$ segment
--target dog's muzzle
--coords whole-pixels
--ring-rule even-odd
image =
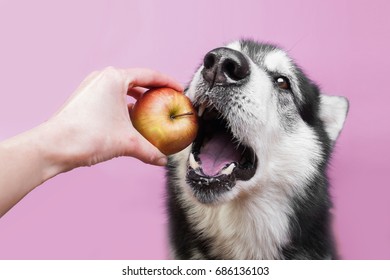
[[[225,118],[224,110],[226,110],[226,105],[217,104],[208,94],[228,94],[234,87],[236,92],[246,81],[249,77],[250,73],[250,67],[247,58],[241,53],[232,49],[226,48],[219,48],[213,50],[206,54],[202,71],[203,83],[206,88],[201,100],[197,106],[199,118],[199,130],[196,138],[192,145],[192,149],[188,160],[187,181],[191,188],[195,196],[200,202],[208,204],[215,203],[222,194],[231,190],[236,184],[237,180],[246,181],[253,177],[256,171],[257,165],[257,158],[253,149],[240,142],[238,137],[231,132],[229,119]]]

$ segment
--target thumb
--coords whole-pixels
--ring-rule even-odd
[[[161,166],[165,166],[167,163],[167,156],[162,153],[154,146],[137,132],[138,133],[134,136],[133,141],[130,141],[132,146],[127,156],[131,156],[136,158],[144,162],[144,163]]]

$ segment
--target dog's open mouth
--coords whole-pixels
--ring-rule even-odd
[[[206,107],[204,104],[198,107],[199,121],[199,131],[197,137],[193,143],[191,153],[189,157],[189,165],[187,175],[187,180],[193,190],[196,197],[203,203],[212,203],[218,195],[231,190],[235,185],[237,180],[247,181],[254,176],[257,166],[257,158],[253,149],[247,146],[240,144],[229,128],[228,122],[223,118],[221,113],[213,106]]]

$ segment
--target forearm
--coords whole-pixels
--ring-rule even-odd
[[[53,135],[47,131],[51,130],[46,123],[35,128],[0,143],[0,217],[2,216],[20,200],[31,191],[45,181],[59,173],[64,171],[64,165],[58,160],[60,156],[55,154],[55,150],[51,146]]]

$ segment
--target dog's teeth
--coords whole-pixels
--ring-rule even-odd
[[[198,115],[200,118],[203,114],[206,108],[206,104],[204,103],[202,104],[201,104],[198,110]]]
[[[231,163],[228,167],[224,168],[221,172],[221,174],[228,175],[230,175],[236,166],[236,164],[235,163]]]
[[[196,160],[195,159],[193,154],[191,152],[189,159],[190,166],[195,170],[199,168],[200,168],[200,166]]]

